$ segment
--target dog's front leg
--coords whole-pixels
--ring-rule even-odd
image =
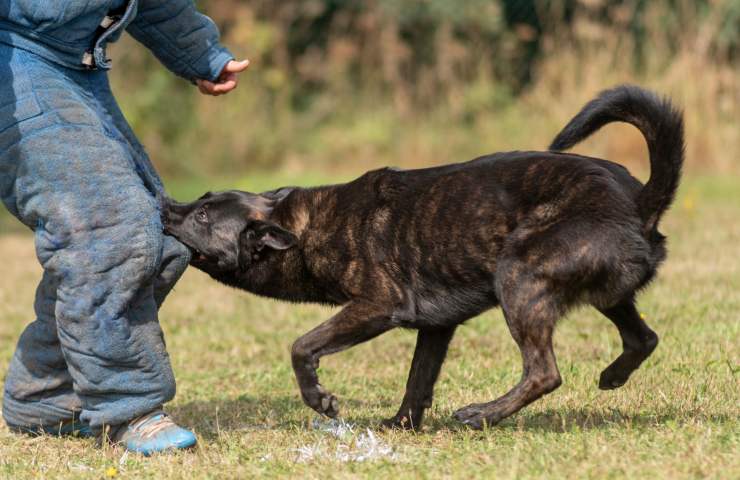
[[[293,345],[291,353],[293,367],[304,402],[319,413],[333,418],[338,415],[338,403],[336,398],[319,383],[317,372],[320,357],[342,351],[350,347],[371,339],[392,328],[391,317],[392,308],[364,301],[353,301],[334,316],[298,339]]]
[[[419,330],[416,346],[407,382],[404,398],[397,414],[393,417],[382,422],[385,427],[408,429],[416,429],[420,427],[425,409],[431,407],[432,403],[434,386],[447,353],[448,346],[455,332],[455,327],[441,329]]]

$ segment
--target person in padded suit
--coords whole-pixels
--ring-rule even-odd
[[[10,212],[34,232],[37,255],[44,271],[35,299],[36,320],[23,331],[6,377],[3,401],[3,417],[11,429],[23,432],[96,435],[143,454],[195,445],[193,433],[176,425],[161,409],[175,395],[175,382],[158,319],[158,308],[189,263],[189,251],[172,237],[164,236],[160,216],[160,199],[165,198],[162,183],[140,143],[125,120],[111,92],[106,71],[111,67],[104,49],[125,30],[150,49],[170,71],[195,83],[203,94],[224,95],[237,86],[237,74],[246,69],[249,61],[237,62],[219,42],[219,31],[209,18],[197,12],[191,0],[90,0],[84,1],[12,0],[0,2],[0,197]]]

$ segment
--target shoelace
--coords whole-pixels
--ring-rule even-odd
[[[150,438],[162,431],[177,425],[166,413],[162,412],[144,415],[130,422],[129,428],[144,438]]]

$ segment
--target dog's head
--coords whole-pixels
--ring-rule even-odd
[[[295,235],[269,220],[275,203],[281,199],[279,195],[261,195],[238,191],[228,191],[216,193],[207,193],[192,203],[179,203],[168,199],[163,202],[163,220],[165,232],[175,237],[192,251],[191,265],[210,274],[232,272],[239,270],[246,271],[259,256],[265,253],[265,249],[284,250],[296,245],[297,239]]]

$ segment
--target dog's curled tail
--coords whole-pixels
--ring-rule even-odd
[[[569,149],[608,123],[620,121],[634,125],[644,135],[648,146],[651,171],[650,178],[641,191],[637,200],[640,215],[644,223],[646,234],[655,229],[662,215],[669,207],[673,200],[679,183],[684,157],[684,136],[682,112],[673,106],[669,100],[636,86],[623,85],[602,92],[576,115],[555,138],[549,148],[552,152]]]

